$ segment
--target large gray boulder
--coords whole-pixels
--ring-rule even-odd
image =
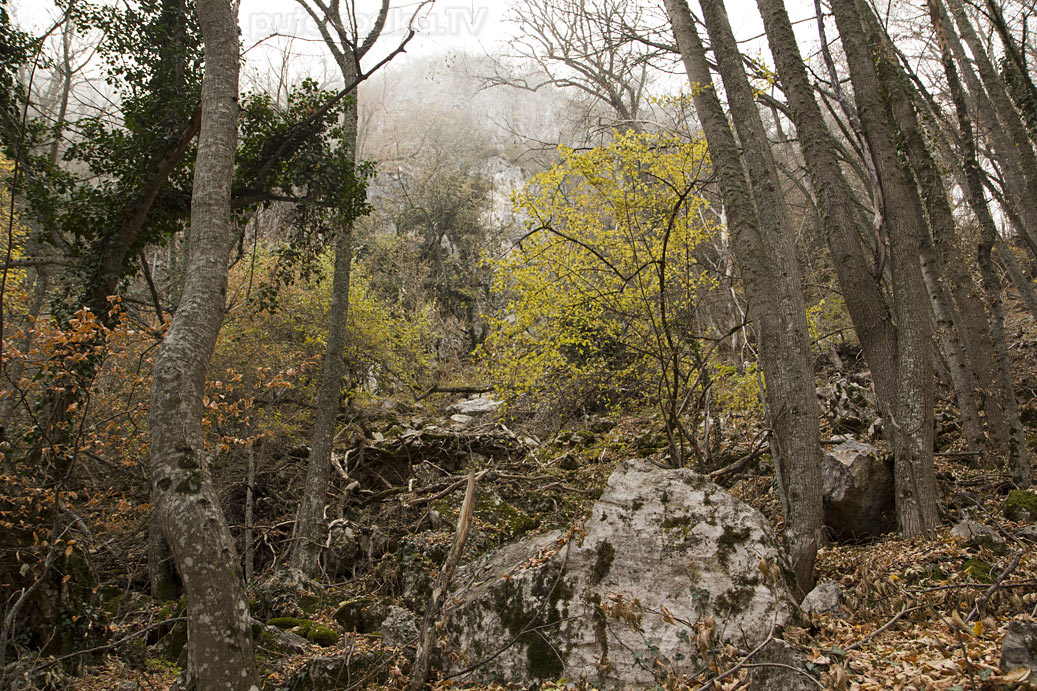
[[[748,650],[765,640],[772,627],[779,630],[796,609],[787,586],[790,575],[786,559],[763,516],[693,471],[660,469],[644,461],[628,461],[615,471],[581,531],[547,533],[509,545],[458,572],[453,608],[447,612],[440,667],[454,673],[481,662],[474,674],[480,679],[527,683],[558,678],[585,679],[601,687],[632,688],[651,686],[671,672],[686,673],[699,667],[695,624],[705,617],[714,617],[718,639]]]
[[[846,441],[833,449],[824,457],[822,469],[825,523],[837,540],[843,541],[879,536],[896,528],[893,500],[894,486],[892,467],[888,460],[882,457],[875,446],[855,441]]]
[[[485,394],[471,397],[453,404],[449,408],[453,413],[465,416],[474,416],[497,412],[504,403]]]

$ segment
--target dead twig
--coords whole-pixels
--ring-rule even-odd
[[[771,629],[767,637],[754,649],[742,658],[737,664],[720,674],[712,678],[705,684],[699,687],[696,691],[706,691],[714,686],[720,681],[728,677],[733,675],[750,664],[750,660],[774,639],[774,633],[775,627],[772,623]]]
[[[994,594],[998,590],[1005,579],[1018,565],[1023,554],[1022,550],[1016,552],[1011,562],[1007,568],[1001,572],[997,578],[977,601],[972,609],[965,619],[966,623],[970,622],[973,618],[982,614],[982,609]]]
[[[68,659],[114,649],[133,639],[141,636],[155,629],[187,621],[187,617],[174,617],[160,621],[154,622],[113,642],[87,649],[77,651],[49,660],[33,669],[39,671],[51,667]]]
[[[762,437],[754,446],[750,452],[729,465],[713,471],[708,474],[709,479],[716,480],[726,475],[736,473],[764,453],[765,449],[765,444],[770,436],[769,429],[763,433]]]
[[[905,615],[923,608],[923,606],[918,606],[909,608],[905,605],[896,615],[879,628],[874,631],[858,642],[844,648],[843,650],[848,652],[859,648],[866,644],[875,637],[888,629],[898,621]]]
[[[803,676],[811,681],[819,688],[823,689],[825,688],[820,681],[819,681],[805,669],[782,663],[764,662],[759,663],[751,663],[743,665],[744,668],[780,668],[792,671]]]
[[[470,480],[470,474],[468,478],[463,478],[452,483],[442,490],[431,496],[419,498],[409,501],[408,505],[414,507],[421,506],[430,503],[447,496],[459,488]],[[491,470],[485,469],[476,475],[476,480],[482,480]]]
[[[435,584],[424,616],[413,667],[407,687],[407,691],[418,691],[424,687],[430,669],[430,657],[434,647],[436,622],[447,596],[454,573],[461,559],[471,525],[474,508],[477,479],[487,471],[477,474],[473,468],[468,475],[465,496],[458,519],[455,540]]]

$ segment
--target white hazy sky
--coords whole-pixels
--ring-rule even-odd
[[[327,58],[327,52],[316,26],[305,11],[293,0],[241,0],[239,21],[247,60],[244,82],[264,84],[277,79],[284,50],[291,54],[291,80],[310,75],[323,83],[340,81],[338,70]],[[419,32],[407,47],[408,56],[423,56],[467,52],[476,54],[508,52],[508,43],[515,34],[514,24],[505,20],[510,9],[523,7],[523,0],[436,0],[431,9],[423,13],[417,25]],[[377,49],[368,56],[363,67],[368,68],[397,46],[406,32],[420,0],[393,0],[388,23]],[[18,22],[39,33],[52,26],[61,13],[51,0],[11,0],[11,9]],[[736,35],[742,41],[762,34],[762,24],[754,0],[724,0]],[[377,14],[380,0],[357,0],[357,18],[361,29],[371,26]],[[793,22],[814,17],[813,0],[785,0]],[[808,55],[817,43],[816,25],[811,20],[795,27]],[[769,58],[762,40],[743,43],[743,50]],[[92,0],[101,4],[120,0]]]
[[[504,19],[510,7],[523,5],[521,0],[437,0],[420,25],[420,32],[407,51],[414,55],[457,50],[476,52],[501,50],[513,34],[513,29]],[[303,9],[292,0],[241,0],[240,22],[244,46],[251,46],[275,33],[298,36],[296,51],[306,53],[305,44],[312,42],[310,50],[314,53],[320,50],[319,36],[314,25]],[[52,0],[12,0],[11,6],[16,19],[41,31],[60,14]],[[761,33],[762,27],[754,0],[726,0],[728,11],[737,36],[741,39]],[[391,37],[401,37],[405,32],[410,18],[419,3],[415,0],[395,0],[388,24],[388,34],[384,41],[386,46],[392,44]],[[361,26],[369,26],[378,12],[379,0],[358,0],[358,16]],[[794,21],[813,15],[813,0],[785,0]]]

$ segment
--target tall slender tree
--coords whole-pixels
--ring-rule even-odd
[[[980,228],[980,239],[977,249],[977,258],[987,303],[987,309],[994,351],[997,380],[1010,431],[1008,456],[1015,483],[1023,488],[1031,485],[1031,471],[1024,429],[1020,418],[1006,342],[1001,288],[993,262],[993,250],[998,241],[998,232],[986,198],[982,171],[978,160],[975,130],[965,93],[951,49],[949,35],[950,28],[938,0],[928,0],[927,5],[939,46],[941,62],[955,109],[960,138],[961,162],[965,175],[965,184],[969,205]]]
[[[328,334],[304,488],[293,531],[291,566],[312,577],[318,573],[325,526],[323,511],[331,474],[331,458],[334,433],[340,407],[345,367],[344,356],[346,347],[350,278],[353,255],[353,215],[342,212],[335,235],[332,298],[328,320]],[[337,65],[346,86],[357,82],[361,61],[376,44],[384,29],[390,8],[390,0],[383,0],[372,29],[362,41],[358,35],[355,2],[347,12],[347,18],[354,21],[344,21],[339,2],[326,3],[321,0],[297,0],[317,24],[322,36]],[[347,157],[355,161],[357,153],[358,109],[357,91],[353,91],[345,108],[343,134],[340,144]],[[419,5],[419,10],[429,3]]]
[[[774,431],[772,446],[786,520],[785,537],[791,555],[799,589],[803,595],[812,587],[816,551],[823,542],[821,514],[820,455],[818,411],[797,258],[786,220],[781,217],[782,204],[776,173],[763,129],[721,2],[702,2],[714,47],[731,101],[732,114],[746,156],[742,157],[716,93],[702,41],[695,28],[686,0],[666,0],[666,7],[692,89],[693,96],[719,182],[733,242],[734,252],[750,304],[750,313],[757,325],[770,424]]]
[[[150,453],[153,499],[184,583],[188,612],[188,671],[192,684],[198,689],[258,689],[252,646],[248,605],[238,558],[212,482],[203,439],[202,401],[205,376],[225,312],[228,259],[235,236],[231,212],[231,195],[238,127],[238,85],[240,53],[235,9],[227,0],[196,0],[197,14],[204,44],[205,63],[202,90],[201,126],[194,170],[191,207],[191,250],[181,301],[156,358],[150,409],[151,448]]]
[[[945,268],[935,249],[935,237],[947,238],[954,235],[954,219],[948,200],[942,176],[932,155],[916,110],[916,94],[913,86],[900,64],[895,47],[869,8],[865,7],[863,19],[866,37],[872,49],[878,78],[891,114],[907,177],[914,181],[924,206],[926,223],[919,226],[918,246],[923,279],[925,283],[935,321],[936,330],[955,394],[969,450],[977,453],[987,445],[980,418],[977,399],[978,385],[972,369],[968,364],[968,349],[967,335],[947,284]]]
[[[915,187],[899,158],[892,124],[870,51],[865,40],[861,13],[867,9],[855,0],[832,0],[831,5],[849,65],[854,97],[881,191],[881,215],[888,235],[897,339],[897,389],[896,406],[887,422],[894,449],[896,510],[901,534],[909,536],[930,531],[938,525],[938,498],[933,460],[933,410],[934,398],[931,344],[932,331],[928,312],[926,288],[920,270],[919,239],[925,228],[922,207]]]

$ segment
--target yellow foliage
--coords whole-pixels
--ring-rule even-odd
[[[315,402],[321,365],[324,356],[331,303],[331,256],[324,256],[317,281],[296,283],[283,288],[279,298],[280,308],[273,311],[256,311],[246,298],[250,267],[237,267],[230,277],[230,293],[241,308],[233,309],[221,332],[207,394],[212,415],[222,411],[246,426],[273,434],[307,426],[307,420],[286,417],[281,406],[240,407],[241,396],[268,401],[282,399]],[[430,365],[430,314],[404,314],[378,299],[370,289],[370,278],[360,263],[354,262],[350,285],[344,392],[353,398],[371,392],[371,381],[377,381],[380,393],[413,386]],[[269,272],[274,260],[270,255],[257,257],[255,272],[261,276]],[[249,443],[250,436],[243,434],[231,439],[230,443]],[[223,411],[225,400],[236,409]],[[253,276],[250,281],[257,285],[261,279]]]
[[[13,170],[13,164],[4,157],[0,156],[0,215],[0,262],[4,262],[9,256],[12,261],[24,259],[24,247],[29,235],[29,229],[20,221],[16,212],[12,223],[10,187]],[[23,317],[28,313],[29,303],[29,280],[27,271],[23,268],[9,268],[6,272],[3,309],[7,318],[16,317]]]
[[[693,251],[713,230],[701,211],[706,202],[694,193],[711,172],[704,140],[632,132],[616,133],[610,144],[584,152],[562,149],[560,162],[550,170],[532,178],[514,200],[516,209],[527,218],[527,235],[510,253],[495,262],[495,291],[508,297],[506,310],[492,319],[493,333],[485,348],[491,376],[503,390],[512,394],[550,391],[565,381],[581,379],[622,396],[645,392],[645,382],[661,385],[671,357],[685,363],[694,353],[694,299],[711,285],[694,262]]]

